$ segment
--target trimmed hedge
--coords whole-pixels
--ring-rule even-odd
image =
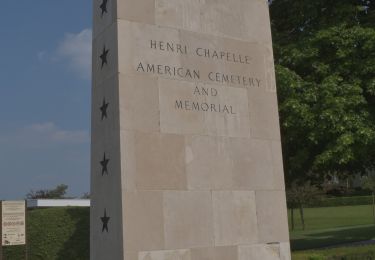
[[[312,202],[307,205],[304,206],[306,207],[312,208],[319,207],[327,207],[344,206],[363,205],[367,205],[372,204],[372,196],[355,196],[351,197],[330,197],[332,198],[323,197],[322,199],[315,201]]]
[[[60,208],[51,208],[28,210],[27,215],[28,217],[27,222],[28,252],[29,260],[89,260],[89,208],[65,207]],[[11,247],[4,247],[4,260],[25,260],[25,246],[13,246]]]

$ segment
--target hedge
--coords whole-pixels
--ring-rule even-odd
[[[319,207],[329,207],[342,206],[363,205],[367,205],[372,204],[372,196],[354,196],[352,197],[330,197],[332,198],[323,197],[322,199],[314,201],[304,206],[307,207],[312,207],[310,208]]]
[[[27,213],[28,257],[29,260],[89,260],[89,227],[90,223],[89,218],[89,208],[63,207],[61,208],[52,208],[29,210]],[[25,246],[14,246],[10,247],[4,247],[4,260],[25,260],[24,254]]]

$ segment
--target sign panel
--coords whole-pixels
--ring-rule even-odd
[[[25,201],[1,201],[1,209],[2,207],[1,213],[2,245],[5,246],[18,245],[22,245],[26,244],[26,237],[25,218],[26,214]]]

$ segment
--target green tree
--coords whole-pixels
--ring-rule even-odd
[[[68,188],[68,186],[64,184],[60,184],[53,189],[44,189],[33,191],[32,189],[26,196],[27,199],[61,199],[65,198],[65,195]]]
[[[89,192],[85,192],[81,197],[81,199],[90,199],[91,196]]]
[[[312,202],[320,199],[320,192],[318,188],[314,185],[313,185],[308,181],[302,185],[295,182],[293,182],[286,191],[288,207],[290,208],[291,214],[291,222],[292,230],[296,229],[295,228],[294,209],[298,208],[299,210],[302,227],[304,231],[306,226],[304,215],[304,207]]]
[[[371,173],[364,178],[366,178],[364,182],[363,188],[370,190],[372,193],[372,210],[374,222],[375,225],[375,173]]]
[[[283,46],[292,44],[312,35],[320,30],[336,26],[340,24],[345,24],[350,27],[359,25],[365,27],[374,27],[375,14],[374,10],[375,6],[374,0],[316,0],[312,1],[304,0],[272,0],[270,7],[271,19],[274,42],[277,46]]]
[[[374,168],[375,156],[375,21],[373,1],[322,1],[308,1],[274,0],[270,7],[272,20],[280,114],[285,171],[288,185],[295,181],[302,185],[307,179],[320,182],[334,173],[338,176],[345,177],[351,174],[364,173]]]

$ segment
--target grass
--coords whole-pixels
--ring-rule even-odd
[[[339,207],[311,208],[305,209],[305,214],[306,230],[301,229],[299,214],[295,214],[295,218],[297,225],[295,230],[290,232],[291,246],[293,250],[299,250],[323,247],[333,245],[348,243],[358,241],[371,240],[375,238],[375,225],[373,225],[372,209],[372,205],[363,205],[359,206],[345,206]],[[290,219],[290,213],[289,216],[289,225],[291,228]]]
[[[344,228],[329,229],[321,230],[309,231],[301,232],[303,231],[295,232],[291,232],[291,244],[292,250],[299,250],[325,247],[335,245],[345,244],[358,241],[364,241],[371,240],[375,238],[375,225],[365,225],[363,226],[350,227]]]
[[[89,259],[89,208],[83,208],[70,207],[66,208],[55,208],[39,209],[28,211],[27,216],[28,255],[30,260],[50,260],[54,259],[59,260],[85,260]],[[24,260],[25,246],[14,246],[12,247],[4,247],[4,260]]]
[[[358,206],[346,206],[334,207],[312,208],[307,208],[304,210],[305,214],[306,229],[310,230],[331,228],[352,226],[373,224],[374,223],[372,215],[372,205],[360,205]],[[302,230],[300,223],[300,219],[299,212],[295,211],[295,216],[296,230]],[[290,214],[290,209],[289,212],[289,227],[291,227]]]
[[[375,245],[367,245],[369,246],[349,247],[343,247],[330,249],[320,250],[313,250],[298,252],[292,252],[292,260],[370,260],[375,259]]]

